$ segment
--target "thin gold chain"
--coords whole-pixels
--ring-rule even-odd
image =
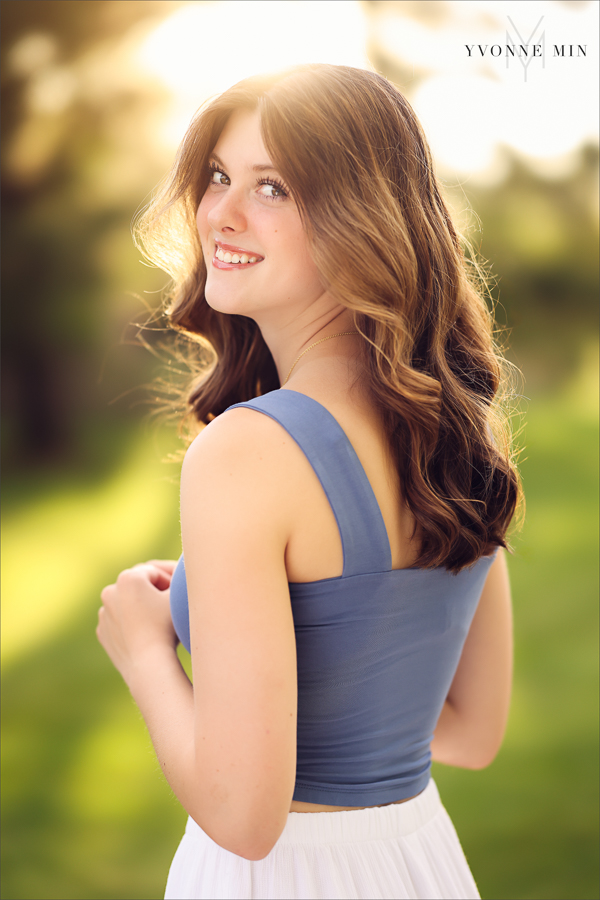
[[[333,334],[321,339],[318,341],[312,344],[301,353],[297,358],[290,369],[287,376],[282,385],[285,385],[289,379],[292,372],[298,361],[307,353],[312,349],[323,342],[336,337],[357,334],[360,332],[354,331],[350,332],[345,332]]]

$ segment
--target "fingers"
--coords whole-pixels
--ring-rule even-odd
[[[139,573],[143,572],[146,578],[159,590],[165,590],[169,588],[172,576],[177,564],[176,560],[153,559],[146,562],[140,563],[122,571],[120,574],[121,583],[127,582],[130,576],[126,573],[134,573],[133,578],[139,577]]]
[[[152,560],[146,563],[141,563],[124,570],[118,575],[116,583],[108,585],[101,591],[100,598],[104,606],[110,606],[119,590],[138,590],[149,582],[153,587],[160,591],[165,591],[170,587],[171,577],[177,562],[170,560]]]
[[[151,560],[145,563],[141,563],[133,568],[142,568],[148,571],[151,580],[155,587],[160,590],[165,590],[169,588],[173,573],[177,565],[177,561],[171,560]]]
[[[149,563],[140,563],[129,569],[123,570],[117,578],[117,585],[131,585],[135,587],[143,582],[147,583],[148,581],[157,589],[161,591],[168,589],[171,581],[171,576],[163,570]]]
[[[149,583],[159,591],[166,591],[170,586],[171,576],[164,571],[148,563],[140,563],[119,573],[115,584],[106,586],[101,593],[101,599],[104,604],[110,602],[116,590],[130,590],[137,591]]]
[[[154,565],[151,563],[147,563],[143,567],[147,573],[147,575],[153,585],[159,590],[167,590],[170,586],[172,573],[167,572],[163,569]]]
[[[172,577],[172,575],[175,569],[178,561],[174,560],[170,560],[152,559],[146,563],[160,569]]]
[[[100,594],[101,600],[104,605],[109,602],[114,592],[116,585],[112,584],[105,587]]]

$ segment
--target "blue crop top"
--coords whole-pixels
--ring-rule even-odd
[[[429,781],[431,764],[430,744],[435,726],[450,687],[494,554],[455,575],[442,568],[392,570],[390,546],[380,509],[364,470],[344,431],[325,407],[305,395],[285,388],[236,405],[257,410],[279,422],[299,445],[318,476],[334,512],[341,535],[344,562],[342,575],[313,582],[289,584],[296,640],[298,685],[297,760],[294,800],[337,806],[375,806],[420,794]],[[173,623],[181,643],[190,650],[189,615],[185,570],[182,556],[173,575],[170,594]]]

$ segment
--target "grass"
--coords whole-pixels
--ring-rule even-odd
[[[509,561],[515,613],[515,683],[511,715],[504,746],[491,768],[480,772],[467,772],[435,766],[435,777],[485,898],[541,898],[570,900],[598,897],[598,632],[597,407],[587,408],[570,394],[528,406],[526,433],[527,457],[522,467],[527,503],[526,524]]]
[[[3,590],[3,897],[13,900],[44,898],[162,898],[169,864],[182,832],[186,818],[161,775],[139,713],[94,637],[99,591],[127,564],[153,556],[177,556],[179,549],[176,485],[167,482],[156,452],[144,442],[133,446],[118,468],[102,482],[86,486],[67,479],[59,486],[12,492],[5,512]],[[516,676],[513,708],[506,742],[496,762],[484,772],[470,772],[435,766],[435,778],[454,821],[484,898],[597,898],[597,504],[597,419],[576,393],[529,404],[526,438],[528,457],[522,466],[528,504],[526,524],[510,563],[516,622]]]

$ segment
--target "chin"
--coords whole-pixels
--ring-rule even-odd
[[[252,313],[251,310],[255,310],[255,304],[251,302],[250,298],[244,297],[242,293],[238,291],[232,292],[207,288],[205,290],[205,298],[209,307],[218,312],[230,315],[241,315],[251,317]]]

